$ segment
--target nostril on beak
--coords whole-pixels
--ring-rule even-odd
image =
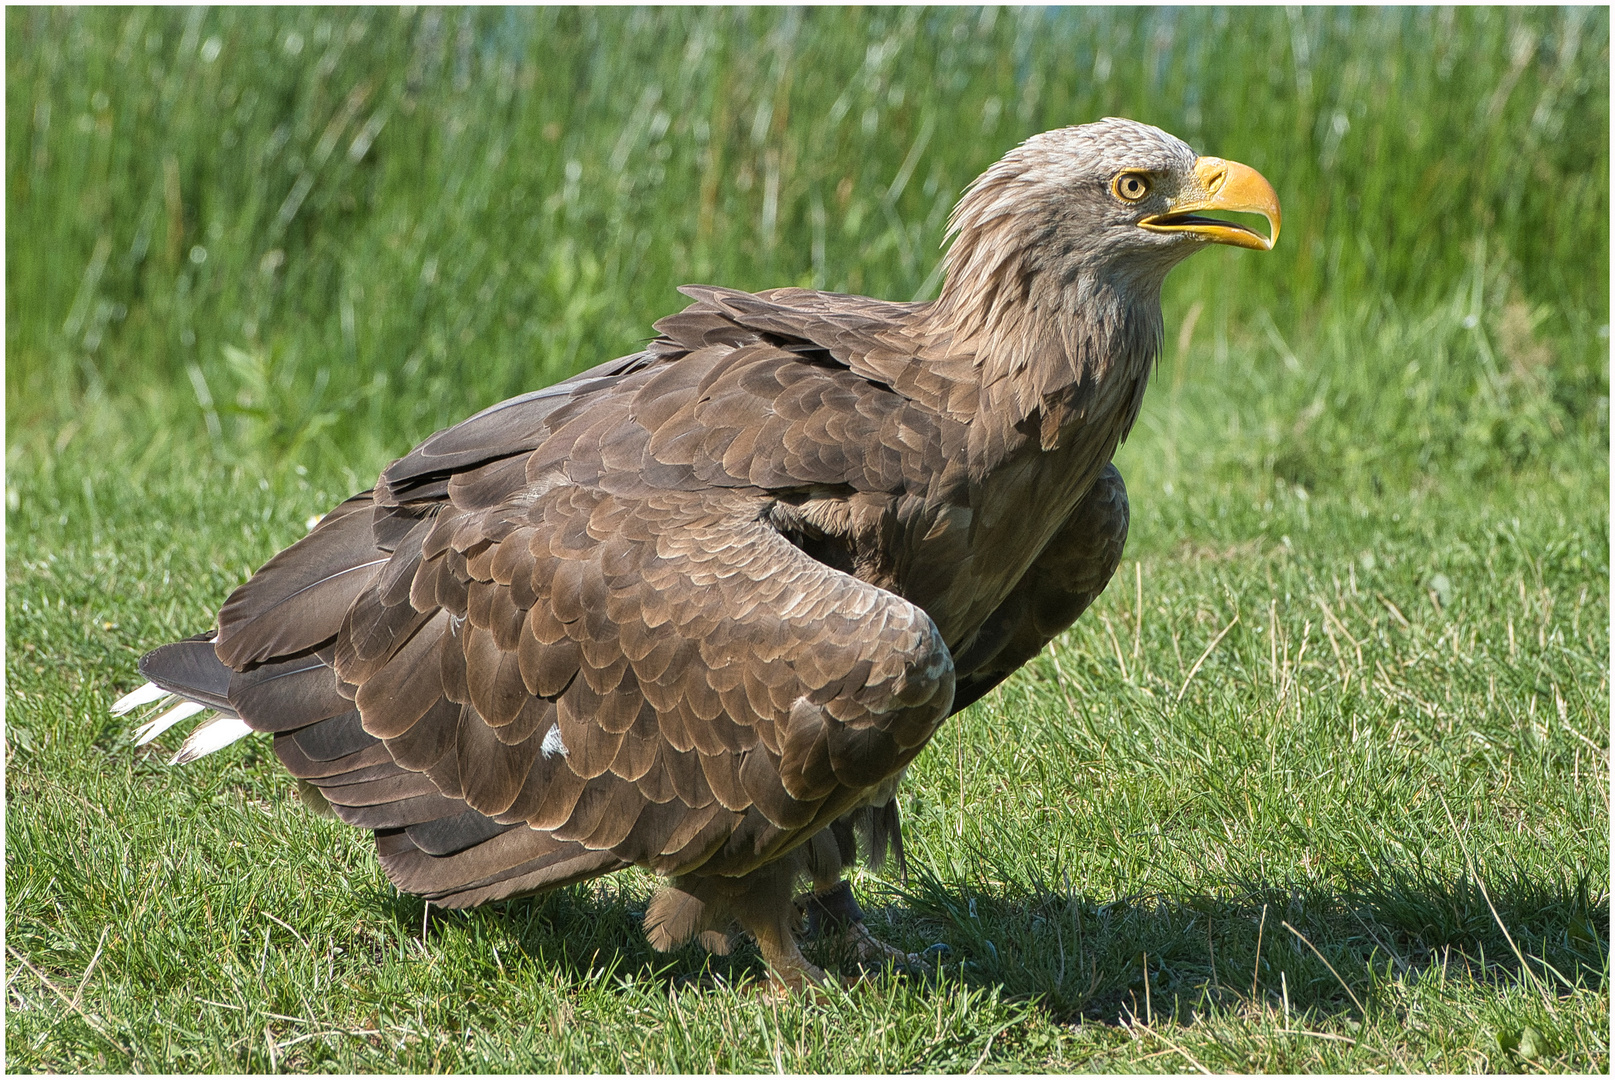
[[[1226,184],[1229,173],[1228,161],[1215,157],[1203,157],[1196,160],[1194,173],[1206,198],[1216,196]]]

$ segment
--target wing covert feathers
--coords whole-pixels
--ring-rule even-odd
[[[368,595],[356,599],[336,649],[335,674],[356,684],[355,701],[364,731],[384,742],[395,762],[428,778],[442,794],[488,819],[663,872],[685,872],[713,861],[708,872],[743,873],[794,840],[804,827],[855,802],[862,789],[904,767],[945,713],[952,693],[951,660],[928,616],[902,599],[814,561],[733,501],[704,496],[635,500],[565,484],[528,499],[525,488],[484,511],[442,506],[422,546],[402,541]],[[426,590],[394,588],[394,580],[435,581],[446,576],[463,583],[464,617],[441,607],[422,617],[402,643],[368,658],[344,642],[368,640],[371,622],[398,621],[391,612]]]

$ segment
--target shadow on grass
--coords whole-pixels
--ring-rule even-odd
[[[420,897],[395,893],[378,894],[378,907],[384,908],[402,936],[419,939],[424,932],[428,941],[450,934],[490,938],[505,955],[523,954],[547,970],[561,972],[573,983],[611,983],[623,978],[638,984],[657,982],[670,989],[689,985],[740,984],[765,976],[765,968],[750,941],[738,942],[730,956],[711,955],[693,942],[670,953],[658,953],[648,942],[642,929],[646,897],[635,895],[608,877],[529,897],[495,903],[464,911],[428,907]]]
[[[1103,903],[1034,882],[989,889],[947,883],[922,873],[896,894],[920,924],[931,926],[952,946],[968,980],[999,984],[1009,996],[1036,995],[1055,1021],[1086,1019],[1112,1023],[1152,1015],[1189,1021],[1196,1012],[1260,1001],[1301,1014],[1357,1014],[1379,983],[1431,976],[1497,984],[1519,981],[1522,956],[1532,978],[1554,994],[1608,986],[1609,895],[1593,892],[1591,879],[1536,881],[1521,873],[1494,875],[1484,894],[1471,878],[1450,878],[1421,868],[1387,866],[1336,891],[1263,882],[1237,882],[1224,894],[1134,896]]]
[[[1186,1023],[1197,1013],[1260,1001],[1302,1015],[1356,1014],[1385,980],[1434,977],[1500,985],[1521,979],[1521,961],[1549,993],[1608,988],[1609,895],[1595,892],[1590,877],[1543,881],[1518,872],[1493,875],[1484,894],[1469,877],[1450,878],[1421,867],[1388,866],[1335,892],[1252,881],[1231,886],[1226,894],[1134,896],[1103,902],[1035,881],[989,887],[946,882],[918,867],[907,886],[863,897],[871,931],[892,944],[916,952],[939,940],[951,949],[943,962],[949,982],[1000,989],[1007,998],[1034,998],[1055,1022],[1173,1018]],[[642,934],[644,899],[608,879],[466,912],[425,910],[427,937],[447,932],[490,937],[508,956],[513,949],[577,982],[658,982],[668,987],[744,984],[765,975],[759,955],[748,943],[717,957],[692,944],[665,955],[652,949]],[[385,901],[402,934],[422,934],[423,900],[395,895]]]

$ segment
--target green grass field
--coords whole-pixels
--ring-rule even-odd
[[[6,10],[6,1067],[12,1071],[1605,1071],[1609,1070],[1609,17],[1606,9],[976,11],[965,9],[371,11],[225,8]],[[1197,256],[1168,281],[1166,347],[1139,425],[1118,455],[1134,508],[1127,558],[1107,593],[1049,652],[938,733],[902,795],[911,874],[856,879],[875,930],[896,944],[952,947],[937,978],[870,981],[817,1002],[760,997],[757,954],[653,953],[638,927],[651,882],[637,871],[530,900],[443,916],[386,884],[363,833],[305,813],[266,744],[249,740],[180,770],[163,764],[178,738],[138,751],[108,705],[134,684],[142,651],[205,627],[232,586],[420,438],[486,404],[635,348],[689,280],[753,288],[795,283],[910,300],[935,295],[944,217],[963,184],[1028,133],[1113,113],[1150,121],[1269,176],[1285,204],[1284,238],[1269,256],[1223,249]]]

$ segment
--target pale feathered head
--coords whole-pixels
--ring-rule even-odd
[[[1173,265],[1212,242],[1268,251],[1279,235],[1280,207],[1271,185],[1253,168],[1218,158],[1200,157],[1184,142],[1153,126],[1110,117],[1097,123],[1043,132],[1013,149],[969,186],[951,216],[943,293],[922,317],[939,346],[973,358],[994,404],[1012,424],[1041,409],[1043,446],[1054,446],[1069,416],[1102,414],[1115,417],[1123,433],[1137,414],[1146,375],[1162,340],[1160,287]],[[1209,213],[1259,213],[1268,221],[1269,235]]]
[[[1280,211],[1276,194],[1259,172],[1238,163],[1197,155],[1185,142],[1155,127],[1125,119],[1108,118],[1096,123],[1053,130],[1031,137],[983,173],[965,192],[950,218],[947,268],[952,286],[970,286],[958,277],[1002,272],[1012,265],[1019,274],[1052,273],[1063,278],[1085,272],[1159,281],[1175,263],[1210,242],[1270,250],[1279,233]],[[1258,213],[1268,219],[1270,235],[1205,215],[1230,212]]]

